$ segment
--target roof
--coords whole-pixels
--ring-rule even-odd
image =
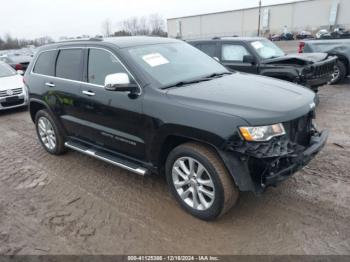
[[[166,43],[173,43],[181,41],[179,40],[168,38],[161,37],[141,36],[122,36],[120,37],[114,37],[95,39],[97,38],[87,39],[81,39],[58,42],[52,44],[46,45],[41,48],[43,50],[51,48],[56,48],[64,46],[84,44],[95,44],[99,45],[105,43],[113,44],[118,48],[126,48],[130,47],[148,45]]]
[[[176,17],[167,18],[167,20],[172,20],[186,18],[201,16],[207,15],[220,14],[224,13],[241,11],[246,10],[255,9],[260,7],[258,6],[252,6],[254,7],[241,8],[228,10],[226,11],[221,11],[209,13],[196,14],[192,15]],[[263,8],[275,6],[290,4],[294,3],[310,1],[315,1],[313,0],[291,0],[289,1],[284,3],[280,3],[267,5],[262,5]]]
[[[206,39],[188,40],[185,42],[194,42],[211,41],[255,41],[266,40],[266,38],[262,37],[213,37],[215,38]]]
[[[137,46],[148,45],[166,43],[172,43],[179,42],[179,40],[168,38],[160,37],[140,36],[126,36],[122,37],[117,37],[105,38],[104,41],[107,42],[112,43],[119,47],[120,48],[124,48]]]

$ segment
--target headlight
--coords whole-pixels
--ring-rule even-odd
[[[270,125],[270,126],[250,127],[240,127],[239,129],[243,137],[244,137],[246,141],[267,141],[274,137],[279,136],[281,136],[285,134],[285,130],[283,124],[279,123],[279,124]]]

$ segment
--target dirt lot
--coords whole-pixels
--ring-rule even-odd
[[[51,156],[44,151],[39,144],[28,112],[21,110],[0,113],[0,254],[202,254],[350,254],[350,83],[342,85],[323,88],[321,92],[321,103],[318,109],[318,124],[320,128],[330,128],[331,136],[325,149],[307,168],[276,188],[270,188],[260,197],[247,193],[242,193],[238,206],[219,221],[208,223],[195,219],[181,210],[168,192],[164,179],[160,177],[141,177],[75,152],[70,152],[60,157]]]

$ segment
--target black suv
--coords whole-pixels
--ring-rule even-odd
[[[170,189],[182,207],[195,216],[205,220],[213,219],[225,213],[236,203],[239,191],[262,192],[268,185],[274,185],[290,176],[308,163],[325,145],[328,135],[328,131],[318,132],[312,124],[315,106],[315,94],[306,88],[287,82],[264,77],[230,72],[218,62],[185,42],[172,39],[148,37],[123,37],[100,40],[96,39],[52,44],[41,48],[25,74],[24,80],[30,91],[30,116],[35,123],[38,137],[42,145],[49,153],[57,155],[70,148],[141,175],[165,173]]]
[[[255,37],[228,37],[224,38],[216,38],[208,40],[187,41],[191,44],[204,52],[210,56],[215,58],[230,70],[236,70],[249,73],[272,77],[306,86],[317,92],[319,87],[326,84],[331,81],[337,59],[337,56],[329,56],[325,53],[303,54],[291,54],[287,55],[278,47],[272,42],[265,38]]]

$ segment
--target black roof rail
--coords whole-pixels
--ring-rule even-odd
[[[72,42],[87,41],[103,41],[103,38],[100,38],[94,37],[92,38],[83,38],[71,39],[67,39],[55,42],[56,43]]]
[[[231,36],[224,36],[218,37],[218,36],[211,38],[214,40],[216,40],[226,38],[231,38],[240,37],[237,35],[233,35]]]

